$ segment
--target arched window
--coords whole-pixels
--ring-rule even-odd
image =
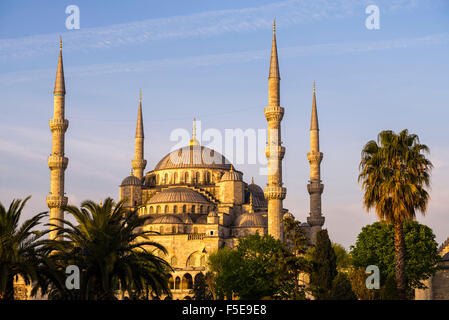
[[[153,214],[154,208],[153,210],[153,206],[150,206],[149,213],[152,214]]]
[[[173,213],[177,213],[177,207],[175,204],[173,208]]]
[[[200,213],[203,213],[203,205],[200,205],[199,209]]]
[[[172,233],[175,234],[176,232],[176,227],[174,226],[172,226]]]
[[[172,291],[174,288],[174,281],[172,277],[169,279],[169,287]]]
[[[198,233],[198,228],[196,227],[193,228],[193,233],[196,234]]]
[[[183,213],[186,213],[186,205],[183,205],[182,210]]]
[[[160,213],[160,207],[159,204],[156,208],[156,213]]]
[[[168,205],[165,205],[164,208],[164,213],[168,213]]]
[[[191,209],[191,213],[195,213],[195,205],[192,205]]]
[[[210,183],[210,173],[208,170],[206,173],[206,183]]]
[[[185,172],[185,183],[187,184],[189,181],[189,173],[187,172]]]
[[[168,184],[169,180],[168,182],[168,175],[169,174],[165,173],[164,178],[164,184]]]
[[[182,285],[182,289],[186,290],[191,289],[193,289],[193,281],[192,276],[188,273],[186,273],[183,277]]]
[[[175,172],[173,176],[173,184],[176,184],[177,182],[177,173]]]
[[[180,277],[176,277],[175,282],[175,290],[178,289],[180,289],[180,284],[181,282]]]
[[[195,174],[195,183],[199,183],[200,179],[200,174],[201,173],[197,172]]]
[[[161,235],[162,233],[163,235],[163,228],[164,227],[160,226],[160,231],[159,229]]]

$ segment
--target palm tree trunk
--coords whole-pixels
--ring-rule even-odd
[[[405,265],[405,245],[403,231],[403,222],[394,222],[394,235],[395,257],[395,272],[397,289],[398,295],[400,300],[406,300],[406,288]]]

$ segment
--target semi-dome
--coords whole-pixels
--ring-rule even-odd
[[[264,195],[263,189],[259,186],[253,182],[247,186],[249,191],[253,196],[253,203],[255,207],[267,207],[267,202]]]
[[[163,215],[161,216],[156,218],[152,221],[150,222],[153,224],[181,224],[183,223],[180,218],[173,215]]]
[[[171,152],[161,159],[154,169],[154,171],[159,170],[167,169],[190,168],[211,168],[216,169],[229,170],[231,165],[229,161],[225,157],[215,150],[203,146],[195,145],[183,147]]]
[[[242,177],[241,174],[233,169],[232,164],[230,170],[224,173],[220,181],[242,181]]]
[[[186,203],[210,203],[206,198],[206,197],[199,193],[191,189],[184,187],[175,187],[171,188],[165,189],[160,192],[155,194],[148,202],[148,204],[163,203],[183,202]]]
[[[264,227],[266,226],[266,222],[265,218],[261,215],[257,213],[244,213],[238,217],[235,222],[235,226],[240,227]]]
[[[141,184],[142,184],[140,179],[133,175],[131,175],[123,179],[123,180],[120,186],[141,186]]]

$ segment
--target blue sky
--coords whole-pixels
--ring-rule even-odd
[[[59,46],[58,37],[62,34],[66,87],[66,117],[71,121],[66,136],[66,155],[70,158],[66,176],[66,191],[71,203],[76,204],[85,199],[99,200],[107,196],[117,198],[120,181],[129,174],[133,148],[139,89],[142,88],[145,135],[145,154],[148,171],[171,149],[170,133],[178,127],[190,130],[193,117],[199,118],[203,129],[266,128],[263,110],[267,103],[267,81],[273,17],[277,22],[277,37],[281,77],[281,104],[286,108],[283,123],[283,141],[287,151],[284,162],[284,181],[288,191],[285,205],[299,220],[304,221],[308,215],[309,203],[306,187],[309,169],[307,158],[313,80],[317,81],[317,98],[323,154],[322,177],[324,184],[323,211],[332,240],[350,247],[363,225],[376,221],[374,213],[367,214],[361,203],[361,188],[357,181],[361,147],[383,129],[399,130],[407,128],[431,148],[430,158],[434,164],[430,205],[426,217],[418,220],[433,228],[439,244],[449,236],[449,132],[447,126],[449,115],[449,3],[443,0],[423,1],[402,0],[398,1],[299,0],[275,1],[73,1],[0,1],[0,201],[5,204],[18,197],[34,196],[26,209],[27,216],[46,209],[45,198],[49,190],[49,172],[46,161],[51,149],[51,135],[47,121],[52,117],[53,99],[52,94]],[[380,30],[367,30],[365,8],[372,3],[380,8]],[[67,30],[65,7],[74,4],[80,8],[80,30]],[[266,185],[266,177],[258,174],[259,165],[236,165],[248,183],[253,175],[257,184]]]

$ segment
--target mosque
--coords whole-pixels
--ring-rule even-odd
[[[175,270],[170,281],[174,299],[192,298],[193,284],[197,275],[206,271],[207,254],[223,247],[234,247],[240,237],[255,233],[272,235],[276,239],[283,240],[282,219],[286,216],[294,216],[282,205],[287,193],[282,181],[282,162],[286,149],[282,144],[281,133],[281,124],[284,114],[284,109],[280,104],[280,78],[275,29],[274,24],[268,82],[268,105],[264,109],[268,130],[268,142],[265,151],[268,162],[268,175],[267,184],[264,189],[253,182],[244,179],[243,173],[238,170],[222,155],[216,151],[200,145],[196,138],[194,129],[189,145],[171,152],[161,159],[152,170],[145,172],[147,162],[144,157],[144,126],[141,95],[139,101],[135,140],[135,155],[131,163],[133,169],[130,176],[125,177],[119,186],[119,199],[124,200],[127,208],[138,210],[139,214],[147,218],[144,230],[156,231],[151,239],[161,244],[169,251],[167,255],[157,251],[157,254],[167,260]],[[64,172],[68,164],[68,158],[64,156],[64,134],[68,127],[68,120],[64,118],[65,100],[65,87],[61,44],[54,93],[54,117],[49,121],[53,139],[52,153],[48,160],[48,164],[51,171],[51,189],[47,202],[50,212],[50,220],[63,217],[63,206],[67,204],[67,198],[64,194]],[[307,155],[310,165],[310,180],[306,186],[310,196],[310,214],[306,222],[301,225],[313,243],[316,234],[324,224],[324,218],[321,211],[321,196],[324,187],[320,175],[320,166],[323,156],[319,147],[319,129],[314,83],[312,105],[310,135],[310,151]],[[56,236],[52,231],[50,237]]]

